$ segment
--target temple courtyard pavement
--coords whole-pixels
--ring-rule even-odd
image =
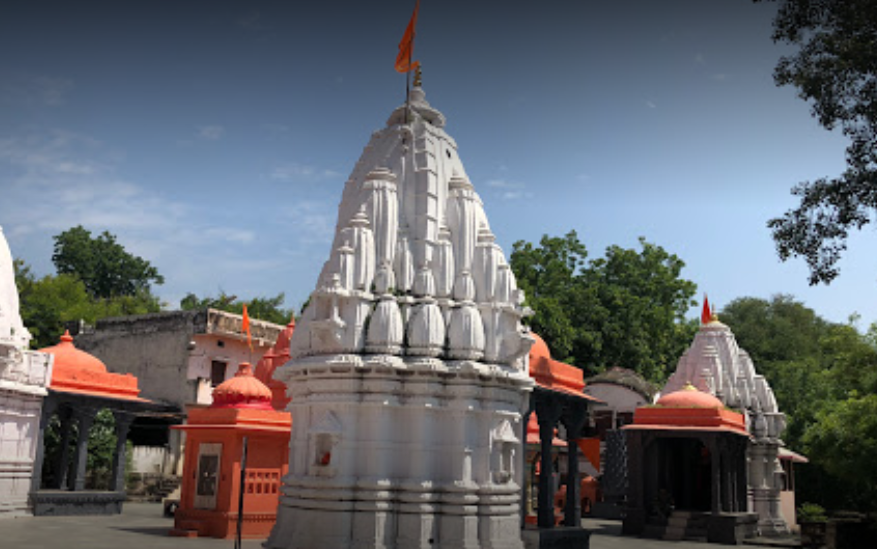
[[[160,503],[125,503],[122,515],[101,516],[27,517],[0,521],[0,547],[36,549],[161,549],[165,548],[186,549],[221,549],[234,547],[234,540],[222,540],[207,538],[182,539],[168,536],[167,532],[173,527],[173,519],[162,516]],[[590,549],[716,549],[722,545],[685,541],[664,541],[620,536],[621,522],[593,519],[583,519],[583,525],[592,531]],[[243,540],[242,549],[261,549],[262,540]],[[789,540],[785,543],[772,544],[776,547],[799,547],[798,543]],[[767,540],[757,540],[759,545],[767,545]]]

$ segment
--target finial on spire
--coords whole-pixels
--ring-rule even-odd
[[[415,68],[415,73],[413,85],[415,87],[421,87],[422,85],[422,72],[420,64]]]

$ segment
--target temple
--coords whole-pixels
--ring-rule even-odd
[[[291,340],[290,360],[273,374],[287,386],[293,423],[288,474],[284,477],[277,522],[265,546],[282,549],[305,547],[520,547],[523,417],[533,383],[527,371],[527,358],[533,339],[522,325],[523,295],[489,225],[482,203],[465,171],[453,139],[444,131],[445,117],[427,102],[422,87],[416,84],[405,103],[392,113],[385,128],[374,133],[344,187],[332,249]]]
[[[729,327],[707,312],[690,348],[679,359],[677,368],[665,385],[654,407],[641,407],[636,410],[633,424],[623,427],[627,434],[628,486],[624,531],[630,534],[664,537],[701,537],[723,543],[740,543],[744,538],[758,535],[771,537],[788,533],[789,529],[781,508],[781,493],[785,487],[784,470],[779,459],[783,442],[779,437],[786,425],[785,416],[779,412],[772,390],[763,376],[757,374],[749,355],[739,347]]]
[[[125,485],[126,442],[130,425],[136,417],[154,414],[165,414],[171,411],[167,406],[141,398],[137,378],[130,374],[118,374],[109,372],[103,362],[92,355],[76,348],[69,333],[65,332],[57,345],[42,349],[41,352],[54,357],[54,363],[40,420],[31,497],[35,515],[119,514],[126,498]],[[98,413],[106,409],[112,416],[112,426],[116,439],[112,465],[108,478],[97,475],[88,468],[89,435]],[[50,455],[44,443],[50,430],[60,440]],[[76,441],[70,441],[75,433]]]
[[[235,376],[214,388],[212,403],[208,408],[190,408],[186,425],[174,427],[187,433],[186,453],[179,506],[174,515],[175,527],[169,534],[184,537],[206,536],[220,538],[233,538],[240,520],[241,536],[247,538],[266,538],[274,524],[281,478],[287,472],[287,448],[290,432],[290,414],[272,408],[272,390],[255,377],[250,363],[241,363]],[[239,517],[239,500],[244,510]]]
[[[0,226],[0,518],[32,514],[32,505],[29,498],[39,437],[39,425],[43,402],[46,395],[52,367],[52,355],[28,350],[31,335],[23,324],[19,311],[19,296],[16,288],[12,255]]]

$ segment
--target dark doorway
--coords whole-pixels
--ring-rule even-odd
[[[658,491],[663,497],[658,499],[670,499],[674,509],[693,511],[711,511],[711,456],[707,447],[697,439],[674,438],[661,440],[659,444],[660,460],[664,464],[659,468],[665,472],[660,475]]]

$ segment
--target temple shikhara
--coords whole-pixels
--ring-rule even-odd
[[[521,547],[522,419],[533,384],[526,365],[532,339],[520,322],[526,313],[510,267],[493,236],[479,196],[467,176],[453,139],[445,131],[445,117],[427,102],[423,88],[414,86],[405,104],[392,113],[385,128],[374,133],[345,185],[332,249],[291,340],[291,360],[273,375],[287,384],[293,422],[288,476],[284,477],[277,522],[266,546],[274,548],[335,547]]]

